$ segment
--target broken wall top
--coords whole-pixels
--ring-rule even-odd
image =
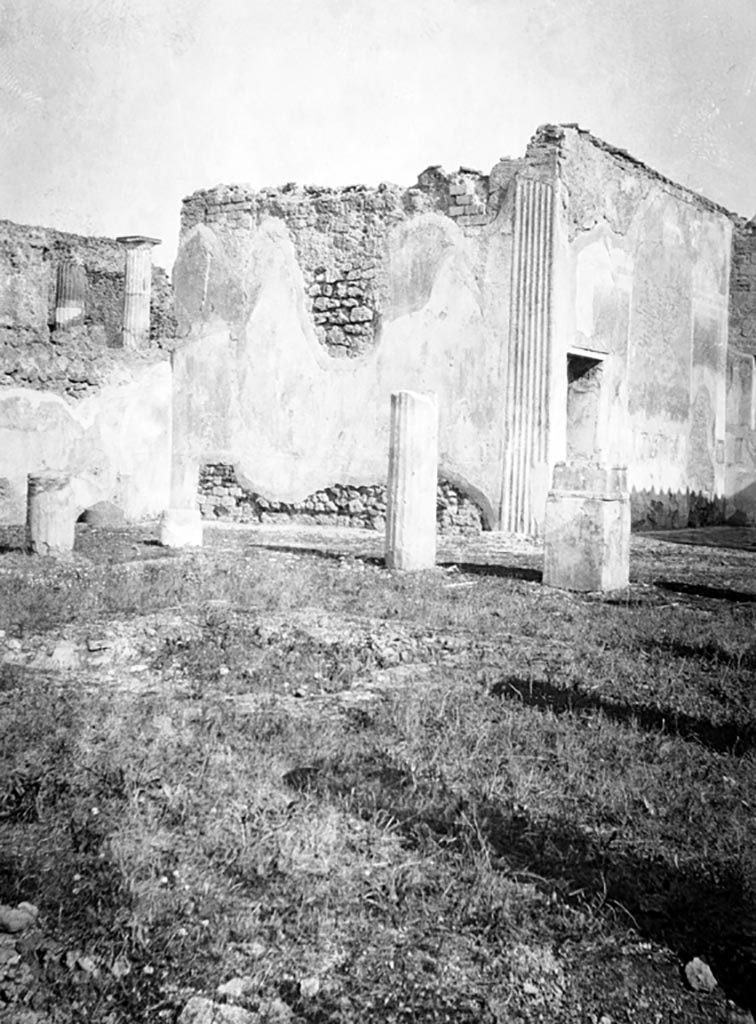
[[[101,386],[104,380],[134,357],[120,351],[126,257],[125,247],[114,239],[87,236],[0,220],[0,275],[4,283],[0,293],[0,386],[25,386],[80,397]],[[163,268],[152,267],[150,335],[157,350],[175,335],[172,285]],[[83,311],[74,323],[61,327],[55,321],[58,266],[68,263],[83,268]]]
[[[526,162],[532,167],[543,165],[552,159],[556,170],[556,161],[565,156],[569,149],[575,149],[585,145],[600,151],[622,166],[652,180],[681,200],[697,206],[706,211],[722,214],[733,220],[739,221],[743,218],[705,196],[672,180],[649,166],[623,149],[606,142],[574,123],[556,124],[546,124],[539,127],[528,145],[526,152]]]

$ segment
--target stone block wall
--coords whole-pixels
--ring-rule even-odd
[[[27,386],[77,397],[101,385],[104,371],[112,361],[107,350],[119,348],[123,305],[125,249],[113,239],[85,236],[0,221],[0,386]],[[55,327],[56,284],[58,267],[63,260],[72,261],[83,268],[86,278],[85,309],[81,319],[65,327]],[[156,266],[153,270],[153,291],[151,309],[151,335],[157,349],[176,334],[172,285],[165,271]]]
[[[461,227],[478,227],[489,223],[489,176],[473,169],[461,167],[458,172],[448,174],[438,166],[431,166],[421,173],[418,179],[418,187],[433,197],[437,207]]]
[[[205,464],[200,473],[198,502],[203,519],[232,521],[242,523],[299,523],[306,525],[342,526],[380,530],[385,528],[386,500],[386,485],[366,485],[354,486],[335,484],[318,491],[296,504],[270,501],[240,485],[232,465],[221,463]],[[442,534],[478,534],[484,529],[482,512],[472,499],[448,481],[439,479],[437,494],[437,529]]]

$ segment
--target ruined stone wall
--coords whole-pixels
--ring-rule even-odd
[[[118,349],[122,322],[125,253],[122,245],[111,239],[81,236],[40,227],[32,227],[0,220],[0,386],[28,386],[78,397],[99,387],[114,360],[103,350]],[[86,276],[86,290],[83,316],[65,327],[55,327],[56,282],[58,267],[62,260],[70,260],[82,267]],[[175,335],[172,286],[165,270],[154,267],[151,310],[151,335],[157,348]]]
[[[251,232],[267,217],[281,218],[290,233],[304,280],[306,302],[319,341],[332,356],[356,357],[373,347],[379,327],[378,298],[386,286],[382,269],[387,233],[393,225],[405,219],[408,212],[429,206],[421,192],[383,184],[374,190],[359,186],[340,190],[290,185],[278,190],[268,188],[257,193],[240,186],[198,192],[183,202],[182,233],[201,223],[224,235],[232,253],[237,249],[235,236]]]
[[[126,251],[121,244],[106,238],[91,238],[3,221],[0,225],[0,523],[23,523],[26,513],[26,482],[29,473],[56,472],[72,475],[75,496],[81,510],[102,499],[115,502],[132,518],[158,514],[167,505],[170,473],[171,375],[168,352],[164,347],[175,332],[172,287],[165,271],[153,269],[152,322],[153,348],[141,353],[120,348]],[[84,311],[62,327],[55,324],[57,273],[60,264],[73,266],[83,291]]]
[[[602,378],[593,447],[584,457],[612,465],[628,465],[635,527],[683,526],[721,519],[724,513],[726,405],[725,385],[732,216],[715,204],[662,177],[624,153],[571,126],[551,130],[552,145],[557,148],[560,189],[560,233],[557,246],[558,276],[557,326],[562,359],[571,352],[594,358]],[[564,413],[561,424],[567,447],[574,426]]]
[[[269,501],[242,486],[232,465],[208,464],[201,468],[199,484],[199,506],[204,519],[251,523],[300,523],[308,525],[343,526],[382,531],[385,527],[386,503],[386,486],[380,484],[352,486],[333,484],[308,496],[300,504]],[[437,527],[441,534],[479,534],[484,528],[483,514],[473,500],[448,481],[439,480],[437,491]]]
[[[440,475],[460,481],[481,507],[488,526],[497,521],[502,475],[502,415],[511,269],[511,214],[503,197],[516,169],[508,164],[498,169],[493,190],[490,176],[468,171],[422,175],[417,186],[331,189],[287,187],[256,192],[239,186],[196,193],[184,201],[180,247],[174,271],[179,343],[174,355],[175,393],[174,415],[176,507],[194,507],[199,466],[209,462],[235,465],[251,490],[273,505],[299,506],[337,482],[347,488],[382,486],[386,478],[390,395],[397,390],[435,391],[440,401]]]
[[[269,216],[284,222],[293,242],[304,283],[306,302],[318,339],[331,356],[358,357],[373,348],[380,334],[381,321],[388,307],[396,304],[396,280],[392,281],[387,266],[390,233],[399,224],[422,212],[439,211],[462,229],[479,228],[491,222],[504,184],[510,180],[517,162],[506,160],[498,170],[492,194],[488,175],[466,168],[449,174],[436,166],[421,173],[416,186],[406,189],[385,183],[376,187],[352,186],[339,189],[293,185],[254,191],[244,186],[223,186],[195,193],[183,201],[181,234],[185,236],[198,224],[206,225],[222,238],[228,255],[235,263],[244,262],[245,239]],[[427,290],[428,281],[406,281],[407,288],[419,287]],[[417,275],[418,267],[410,268]]]

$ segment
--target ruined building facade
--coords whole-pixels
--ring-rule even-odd
[[[155,271],[149,345],[138,351],[120,349],[105,293],[119,274],[82,249],[116,243],[52,235],[7,225],[0,233],[0,425],[0,518],[22,522],[26,474],[46,469],[70,472],[79,483],[81,508],[106,498],[135,518],[200,504],[205,515],[247,519],[298,514],[312,521],[381,526],[388,443],[389,395],[400,388],[437,393],[440,416],[439,500],[449,521],[538,534],[555,464],[565,461],[627,467],[636,526],[670,526],[722,521],[756,522],[756,227],[572,125],[539,128],[522,159],[502,159],[489,174],[428,168],[413,187],[252,189],[236,186],[198,192],[183,201],[180,245],[171,288]],[[73,320],[57,323],[49,295],[70,289]],[[87,280],[87,302],[75,313],[82,272]]]

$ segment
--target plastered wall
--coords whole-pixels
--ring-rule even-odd
[[[600,380],[598,423],[590,451],[585,432],[579,441],[586,457],[610,465],[628,465],[635,526],[679,526],[722,519],[725,493],[726,365],[732,218],[721,208],[669,181],[575,127],[565,127],[558,141],[559,213],[555,251],[554,458],[561,442],[566,453],[577,426],[567,416],[565,365],[570,354],[594,361]]]
[[[497,522],[502,470],[506,340],[508,336],[511,218],[502,188],[497,188],[488,217],[488,178],[479,174],[468,187],[469,171],[455,177],[434,176],[435,188],[317,191],[252,194],[231,190],[194,196],[185,201],[181,242],[174,277],[181,343],[174,355],[174,504],[188,506],[195,501],[197,466],[214,461],[233,464],[244,486],[272,501],[295,503],[330,485],[375,485],[386,480],[390,393],[400,389],[436,391],[440,410],[440,474],[477,499],[490,525]],[[471,203],[478,212],[449,217],[440,209],[439,193],[470,187]],[[328,312],[344,310],[343,336],[360,339],[355,349],[319,317],[324,299],[334,297]],[[349,296],[350,274],[354,275],[360,295]],[[364,326],[367,333],[348,334],[351,323]]]
[[[682,526],[730,517],[756,522],[756,236],[754,227],[572,125],[539,128],[522,159],[503,159],[487,174],[464,167],[452,174],[430,166],[413,186],[253,189],[238,185],[199,191],[183,201],[181,241],[172,286],[159,270],[153,275],[152,350],[136,355],[115,349],[122,297],[123,252],[117,243],[0,223],[0,520],[22,519],[26,473],[69,470],[80,482],[83,503],[112,499],[133,516],[158,514],[164,507],[196,508],[200,467],[222,463],[242,489],[279,508],[299,507],[321,493],[381,487],[386,480],[390,394],[402,389],[436,392],[440,413],[439,475],[477,504],[488,527],[538,533],[555,464],[566,459],[627,466],[636,526]],[[67,330],[53,329],[56,261],[66,256],[87,267],[87,301],[84,321]]]
[[[188,504],[199,464],[215,460],[233,464],[249,488],[273,501],[296,502],[330,484],[379,484],[385,477],[389,394],[401,388],[437,391],[441,418],[441,472],[476,495],[490,525],[537,533],[554,465],[568,458],[628,467],[636,526],[680,526],[723,518],[727,488],[727,338],[733,218],[725,210],[657,174],[623,152],[570,125],[539,128],[522,160],[504,159],[487,175],[462,168],[454,177],[429,167],[413,189],[270,190],[218,189],[193,195],[184,202],[182,241],[175,273],[181,347],[174,358],[176,447],[174,488],[177,502]]]
[[[0,522],[11,524],[26,521],[26,474],[50,472],[71,474],[81,511],[100,500],[113,501],[132,519],[161,513],[169,499],[172,386],[168,348],[175,333],[172,287],[164,271],[154,267],[151,312],[152,348],[138,354],[119,349],[124,283],[124,248],[112,239],[86,237],[4,222],[0,222]],[[56,277],[60,260],[72,260],[86,271],[84,314],[77,322],[64,328],[55,328]]]
[[[729,344],[727,367],[727,438],[726,445],[727,467],[727,518],[735,523],[756,524],[756,223],[740,221],[736,224],[733,236]]]
[[[71,474],[80,511],[104,499],[115,503],[132,519],[157,515],[168,505],[170,473],[170,424],[172,379],[167,359],[135,365],[116,379],[78,400],[29,388],[0,388],[0,522],[10,525],[26,521],[26,474],[50,472]]]

